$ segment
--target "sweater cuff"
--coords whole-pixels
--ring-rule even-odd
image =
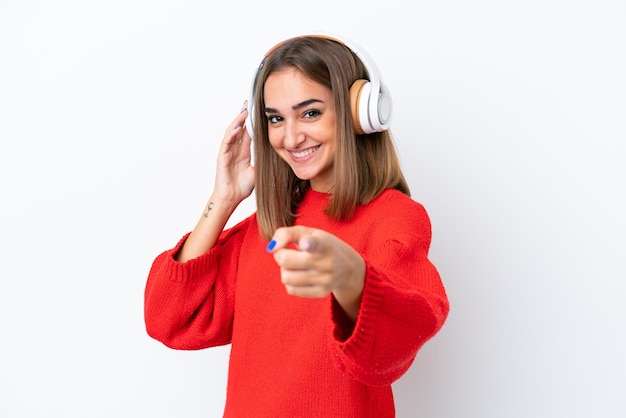
[[[359,312],[355,323],[351,320],[336,300],[332,297],[332,313],[333,325],[332,342],[339,351],[344,359],[360,359],[367,358],[372,347],[372,343],[379,318],[380,307],[383,303],[386,291],[386,285],[382,280],[380,275],[366,260],[366,274]],[[344,360],[340,363],[345,364],[353,362]]]
[[[179,282],[183,282],[195,277],[202,277],[212,269],[215,264],[215,247],[203,254],[195,258],[182,262],[177,261],[175,257],[186,241],[190,234],[190,232],[183,236],[175,246],[165,254],[166,260],[163,267],[171,281]]]

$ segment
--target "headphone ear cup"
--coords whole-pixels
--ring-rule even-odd
[[[372,132],[368,123],[369,92],[371,88],[368,80],[362,79],[357,79],[352,85],[349,91],[351,115],[355,131],[357,134],[361,135]]]
[[[389,128],[392,111],[392,102],[391,97],[388,92],[386,87],[381,83],[381,89],[377,97],[378,103],[376,111],[376,125],[377,130],[381,131],[385,130]]]

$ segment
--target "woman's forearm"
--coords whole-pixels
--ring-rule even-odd
[[[211,196],[201,216],[193,230],[178,253],[176,254],[175,259],[180,262],[184,262],[197,257],[209,251],[215,244],[220,234],[223,230],[227,222],[239,203],[221,198]]]

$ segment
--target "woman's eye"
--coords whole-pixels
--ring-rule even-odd
[[[314,118],[320,115],[321,113],[320,111],[316,110],[309,110],[305,112],[304,117],[307,118]]]
[[[268,115],[267,118],[269,124],[275,124],[280,122],[281,120],[282,122],[282,118],[276,115]]]

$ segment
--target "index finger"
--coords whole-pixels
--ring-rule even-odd
[[[293,226],[291,227],[283,227],[276,230],[266,249],[269,252],[274,252],[280,249],[289,247],[291,245],[296,247],[298,250],[309,251],[314,248],[314,240],[312,236],[315,229],[313,229],[302,226]]]

